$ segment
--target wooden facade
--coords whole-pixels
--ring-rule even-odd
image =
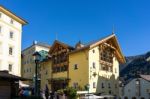
[[[99,45],[100,55],[99,54],[100,58],[101,70],[112,72],[113,72],[113,60],[115,48],[109,43],[107,42],[105,42]]]
[[[69,71],[69,51],[70,53],[73,49],[74,51],[74,48],[58,41],[55,41],[49,52],[50,56],[51,54],[52,64],[52,77],[50,81],[51,82],[52,90],[62,89],[66,87],[67,85],[68,87]],[[63,72],[67,72],[67,75],[65,75],[65,78],[60,77],[56,78],[54,76],[60,73],[62,73]]]

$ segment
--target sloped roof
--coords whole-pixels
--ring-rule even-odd
[[[50,54],[52,52],[56,44],[59,44],[70,49],[74,49],[75,48],[71,46],[60,41],[56,40],[55,40],[49,52]]]
[[[17,14],[15,14],[9,10],[4,7],[5,6],[0,5],[0,11],[4,13],[15,20],[23,25],[27,24],[28,22],[18,16],[15,15]]]
[[[122,63],[126,63],[124,62],[126,61],[123,55],[120,47],[116,36],[115,34],[110,34],[112,35],[109,35],[105,37],[99,39],[99,40],[92,42],[91,42],[83,47],[79,49],[75,50],[71,52],[70,53],[70,54],[83,50],[88,48],[92,48],[98,45],[99,44],[100,44],[107,41],[107,40],[111,40],[110,39],[114,41],[116,46],[118,50],[116,53],[118,54],[120,62]]]
[[[148,81],[150,81],[150,75],[140,75],[140,77]]]
[[[33,46],[37,46],[35,45],[47,48],[51,48],[52,47],[48,44],[41,42],[37,42],[36,44],[32,44],[32,45],[22,50],[22,52],[23,52],[33,47]]]
[[[0,71],[0,79],[8,80],[12,80],[16,81],[21,80],[30,80],[25,78],[24,78],[14,75],[8,73],[8,71]]]

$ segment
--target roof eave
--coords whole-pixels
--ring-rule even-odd
[[[15,20],[23,25],[29,24],[28,23],[28,22],[18,16],[9,10],[4,7],[0,5],[0,11],[4,13]]]

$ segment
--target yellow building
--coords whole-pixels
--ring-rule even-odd
[[[97,93],[105,95],[105,94],[118,95],[119,92],[118,87],[119,67],[119,63],[124,63],[125,59],[122,53],[116,37],[115,34],[113,34],[94,42],[87,45],[84,45],[80,42],[76,44],[75,48],[74,48],[63,43],[58,41],[55,41],[52,47],[49,52],[50,57],[52,58],[49,60],[49,64],[51,61],[51,65],[44,64],[48,66],[47,68],[52,70],[47,82],[51,87],[50,89],[52,90],[56,90],[67,87],[68,86],[77,88],[79,90],[84,90],[87,85],[91,86],[89,88],[89,92],[92,93]],[[41,77],[46,78],[42,74]]]
[[[41,77],[41,89],[44,90],[47,84],[48,88],[52,89],[51,88],[51,85],[49,84],[48,79],[51,78],[52,69],[51,68],[52,65],[51,58],[46,58],[48,59],[44,59],[41,63],[40,66],[41,64],[41,69],[40,67],[41,71],[40,73]]]

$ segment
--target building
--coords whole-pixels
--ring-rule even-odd
[[[123,99],[150,99],[150,75],[140,75],[139,77],[135,78],[132,79],[126,82],[121,84],[120,87],[120,92],[119,90],[120,96],[120,98]]]
[[[33,79],[35,74],[35,61],[33,55],[35,52],[40,52],[42,54],[47,54],[49,50],[50,46],[47,44],[42,43],[40,42],[34,41],[32,45],[27,48],[23,50],[22,51],[22,77],[30,79]],[[28,84],[32,86],[33,85],[33,81],[28,81],[30,82],[26,82],[24,83]]]
[[[7,9],[2,6],[0,6],[0,50],[1,48],[0,53],[0,70],[8,70],[9,72],[9,73],[20,76],[21,74],[21,43],[22,33],[22,29],[23,25],[27,24],[27,22],[19,17],[17,16],[13,13]]]
[[[73,87],[79,90],[86,90],[87,85],[89,85],[89,92],[92,93],[98,93],[102,95],[108,95],[106,94],[117,95],[118,97],[119,89],[118,83],[119,71],[119,63],[125,63],[125,59],[122,53],[116,37],[114,33],[97,41],[89,44],[85,45],[80,42],[77,43],[75,47],[72,47],[68,45],[56,40],[53,44],[49,52],[50,57],[47,61],[43,61],[41,64],[41,70],[42,74],[41,75],[41,79],[42,79],[46,78],[43,85],[43,83],[41,83],[41,86],[44,86],[44,84],[46,84],[50,86],[49,88],[53,91],[55,91],[59,89],[62,89],[68,86]],[[45,75],[44,71],[48,71],[49,69],[49,71],[48,75]]]
[[[14,98],[18,96],[19,85],[19,81],[21,80],[24,81],[22,80],[27,80],[27,79],[19,77],[20,76],[16,76],[8,73],[8,71],[0,71],[0,98],[3,99],[10,99]]]

